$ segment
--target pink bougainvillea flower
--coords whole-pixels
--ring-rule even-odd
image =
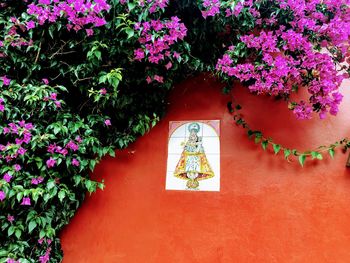
[[[26,25],[27,30],[29,30],[35,28],[35,22],[31,20],[27,22]]]
[[[142,48],[141,48],[134,50],[134,59],[138,61],[141,61],[145,56],[144,52]]]
[[[12,176],[7,173],[3,176],[3,178],[8,184],[11,180]]]
[[[80,136],[78,136],[74,139],[79,143],[82,143],[82,140]]]
[[[9,222],[13,222],[14,220],[14,216],[10,215],[9,216],[8,214],[7,219]]]
[[[57,98],[57,93],[51,93],[50,96],[51,101],[52,100],[56,100]]]
[[[94,33],[93,29],[86,29],[87,36],[92,36]]]
[[[55,166],[56,162],[56,160],[51,157],[50,156],[49,160],[46,161],[46,164],[48,168],[51,168]]]
[[[39,178],[32,178],[31,183],[31,184],[36,185],[37,185],[43,182],[44,178],[41,176],[37,177]]]
[[[51,249],[49,248],[47,249],[45,254],[39,257],[39,262],[41,263],[45,263],[49,262],[50,258],[50,253]]]
[[[106,126],[110,126],[111,124],[111,123],[110,119],[106,119],[104,122]]]
[[[3,82],[3,85],[7,86],[10,85],[11,79],[7,78],[6,74],[5,76],[2,76],[1,78]]]
[[[21,166],[18,164],[16,164],[12,167],[14,167],[15,171],[20,171],[21,170]]]
[[[151,77],[149,76],[147,76],[146,81],[149,85],[152,81]]]
[[[154,81],[155,80],[160,83],[163,83],[163,77],[158,75],[154,75],[153,79],[154,77]]]
[[[169,61],[165,66],[166,69],[168,70],[172,67],[172,63]]]
[[[67,143],[66,147],[69,149],[74,150],[72,151],[76,151],[80,148],[79,147],[76,143],[73,143],[75,142],[71,140]]]
[[[99,90],[99,92],[101,95],[105,95],[107,92],[108,91],[104,88],[103,88]]]
[[[48,152],[53,154],[55,151],[57,146],[55,145],[57,144],[50,144],[47,149],[47,153]]]
[[[5,109],[5,105],[4,104],[3,105],[4,101],[1,97],[0,100],[0,110],[2,113]]]
[[[79,166],[80,164],[80,163],[77,159],[73,158],[72,163],[73,166]]]
[[[0,191],[0,201],[3,201],[6,197],[6,195],[4,191]]]
[[[56,101],[54,102],[57,108],[60,108],[61,106],[61,102],[60,101]]]
[[[180,57],[180,53],[179,53],[175,51],[174,53],[173,51],[173,57],[177,59],[181,58]]]
[[[17,152],[19,155],[24,155],[25,154],[27,150],[23,149],[25,148],[20,147]]]
[[[31,204],[31,199],[28,197],[23,197],[21,205],[26,206],[30,206]]]
[[[45,85],[48,85],[49,84],[49,80],[47,78],[43,78],[42,81]]]

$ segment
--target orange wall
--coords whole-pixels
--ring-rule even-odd
[[[220,85],[202,75],[176,86],[171,96],[168,114],[150,133],[141,138],[126,150],[118,153],[116,158],[107,158],[97,167],[93,176],[98,179],[105,179],[106,189],[88,197],[70,224],[62,233],[64,263],[79,262],[161,263],[266,262],[350,262],[350,171],[345,168],[347,154],[337,153],[334,160],[310,161],[302,169],[296,161],[289,163],[283,160],[283,156],[275,156],[271,153],[265,153],[248,138],[242,129],[234,126],[225,106],[230,97],[221,94]],[[165,181],[167,150],[168,122],[172,120],[192,120],[196,119],[221,119],[221,192],[165,191]],[[310,121],[297,121],[283,102],[275,102],[271,99],[250,95],[244,88],[236,87],[234,91],[237,100],[243,107],[242,111],[253,128],[259,129],[279,143],[301,149],[311,148],[323,143],[331,143],[350,133],[350,91],[344,88],[345,97],[339,115],[320,122],[317,117]]]

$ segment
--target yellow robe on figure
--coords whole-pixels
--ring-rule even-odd
[[[196,142],[187,141],[185,145],[179,161],[177,164],[174,172],[174,176],[182,179],[196,181],[211,178],[215,175],[211,168],[206,156],[202,145],[202,141],[199,136]],[[194,185],[186,185],[190,188],[194,188],[198,187],[198,183],[194,183]],[[195,174],[195,178],[188,176],[191,174]]]

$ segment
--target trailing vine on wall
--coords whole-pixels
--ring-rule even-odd
[[[275,155],[282,153],[287,161],[291,161],[290,157],[294,156],[297,158],[301,166],[303,166],[307,158],[322,160],[323,158],[323,154],[329,154],[330,158],[334,158],[336,148],[342,147],[346,151],[350,146],[350,141],[348,138],[344,138],[331,144],[327,145],[322,145],[312,150],[300,151],[296,149],[287,148],[280,144],[275,143],[273,139],[264,135],[261,131],[251,129],[249,125],[245,120],[243,116],[239,111],[243,108],[238,104],[233,104],[233,102],[229,102],[227,106],[229,111],[232,115],[234,121],[236,125],[241,127],[246,130],[248,138],[254,140],[255,144],[260,144],[264,152],[270,145]]]

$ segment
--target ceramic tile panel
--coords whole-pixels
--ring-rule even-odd
[[[196,120],[194,121],[175,121],[169,122],[168,154],[166,178],[166,190],[173,190],[211,191],[220,191],[220,120]]]

